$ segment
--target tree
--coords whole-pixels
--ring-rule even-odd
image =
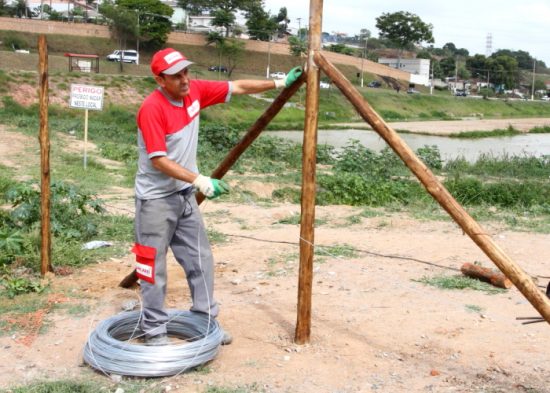
[[[466,61],[466,67],[474,78],[486,78],[487,74],[487,70],[486,65],[487,58],[483,55],[477,54],[472,57],[468,57]]]
[[[227,21],[231,18],[228,14],[232,15],[233,21],[231,24],[220,24],[214,26],[223,26],[226,30],[226,37],[229,37],[229,32],[236,19],[235,13],[238,11],[246,12],[255,7],[262,7],[262,0],[178,0],[178,5],[189,13],[194,14],[201,14],[205,12],[208,12],[213,15],[217,14],[221,16],[223,15],[223,20]]]
[[[173,9],[159,0],[116,0],[116,2],[104,2],[100,7],[100,12],[111,20],[111,30],[114,37],[119,40],[121,49],[126,48],[126,41],[139,41],[140,44],[151,49],[158,49],[166,42],[171,29],[171,23],[169,17],[173,14]]]
[[[247,20],[246,25],[248,29],[248,32],[251,38],[264,41],[269,41],[273,36],[278,29],[278,25],[276,17],[271,17],[269,13],[265,11],[260,7],[255,7],[246,13]]]
[[[353,55],[353,53],[354,51],[350,48],[343,44],[337,43],[339,44],[333,44],[327,47],[328,50],[332,52],[339,53],[347,55]]]
[[[236,17],[234,13],[224,9],[219,8],[213,11],[211,14],[214,17],[211,23],[213,26],[222,27],[225,31],[225,36],[228,37],[232,27],[235,23]]]
[[[398,61],[397,67],[399,68],[401,56],[404,49],[411,44],[419,44],[422,42],[433,43],[434,39],[432,34],[433,26],[422,21],[417,15],[403,11],[392,13],[384,13],[380,16],[376,18],[376,26],[380,32],[380,37],[389,39],[399,50]]]
[[[454,57],[446,57],[439,62],[440,69],[443,76],[444,77],[454,76],[455,72],[456,65],[456,61]]]
[[[280,8],[279,12],[276,18],[276,21],[278,25],[278,35],[279,37],[283,37],[287,32],[288,28],[288,22],[289,24],[290,20],[288,17],[288,12],[286,7],[281,7],[283,8]]]
[[[10,8],[9,6],[10,11],[9,13],[13,16],[20,18],[26,17],[27,18],[28,18],[34,15],[28,6],[25,0],[17,0]]]
[[[11,8],[6,4],[6,0],[0,0],[0,16],[9,16],[11,13]]]
[[[298,57],[304,57],[307,52],[307,42],[297,37],[293,36],[292,36],[288,39],[291,56],[292,55]]]
[[[490,74],[490,79],[493,84],[503,86],[507,89],[514,89],[519,83],[519,69],[517,60],[510,56],[502,55],[495,58],[492,57],[488,58],[485,64],[487,70]]]
[[[226,38],[216,32],[211,32],[207,37],[207,45],[215,45],[221,61],[222,57],[228,70],[228,77],[230,78],[233,71],[238,63],[242,58],[245,52],[245,43],[240,40],[232,38]]]

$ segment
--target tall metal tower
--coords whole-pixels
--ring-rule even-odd
[[[486,39],[486,57],[487,57],[491,56],[492,52],[492,33],[488,33]]]

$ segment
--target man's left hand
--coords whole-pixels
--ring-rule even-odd
[[[277,88],[287,88],[291,86],[301,75],[303,71],[302,67],[298,66],[290,70],[288,74],[286,75],[284,79],[278,79],[274,80],[275,86]]]
[[[298,66],[290,70],[285,79],[285,87],[287,88],[291,86],[301,75],[303,71],[302,67]]]

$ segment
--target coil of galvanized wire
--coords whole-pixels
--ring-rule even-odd
[[[83,357],[85,362],[99,371],[109,374],[115,374],[129,376],[154,377],[170,376],[175,375],[210,361],[217,355],[223,336],[223,332],[215,319],[205,315],[188,311],[168,310],[169,320],[167,327],[167,332],[169,336],[185,340],[180,343],[158,346],[148,346],[127,341],[139,335],[139,327],[140,311],[130,312],[124,312],[102,321],[90,335],[84,349]]]

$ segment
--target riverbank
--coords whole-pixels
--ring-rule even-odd
[[[388,125],[395,130],[428,135],[448,136],[465,132],[480,131],[490,131],[500,129],[506,129],[510,127],[522,132],[526,132],[533,128],[538,127],[550,126],[550,117],[546,118],[537,118],[483,119],[450,120],[446,121],[423,121],[401,122],[388,122]],[[338,128],[361,129],[373,129],[365,122],[348,122],[346,123],[338,123],[332,124]]]

